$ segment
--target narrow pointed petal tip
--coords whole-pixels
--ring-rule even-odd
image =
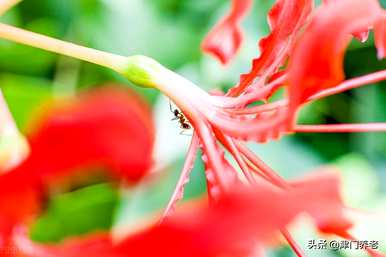
[[[227,23],[224,23],[215,28],[216,29],[209,34],[207,38],[203,42],[201,46],[203,52],[207,53],[212,55],[219,60],[222,65],[227,65],[237,52],[241,45],[243,38],[242,34],[239,28],[234,26]]]
[[[239,26],[242,19],[247,13],[252,6],[253,0],[232,0],[232,8],[230,12],[222,21],[218,23],[206,37],[203,41],[201,45],[203,52],[213,55],[216,58],[224,65],[228,63],[235,55],[239,49],[242,43],[243,39],[242,32]]]

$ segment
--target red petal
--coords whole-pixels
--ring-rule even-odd
[[[369,29],[364,29],[366,30],[357,31],[352,33],[353,36],[358,40],[363,43],[366,42],[369,36]],[[331,4],[335,3],[341,0],[324,0],[323,2],[327,4]]]
[[[323,89],[335,86],[344,79],[343,65],[344,51],[348,44],[350,37],[347,35],[360,31],[364,31],[374,23],[379,16],[381,9],[377,0],[340,0],[333,4],[322,5],[316,13],[311,24],[297,44],[293,53],[289,71],[289,94],[292,112],[309,97]]]
[[[28,221],[32,216],[38,212],[40,205],[40,196],[36,186],[37,185],[34,180],[30,177],[28,173],[26,174],[19,172],[10,172],[0,176],[0,243],[1,241],[1,235],[8,235],[11,231],[14,225]]]
[[[108,168],[116,177],[123,177],[133,182],[144,176],[152,162],[153,131],[150,113],[144,103],[129,91],[110,88],[98,89],[81,96],[77,99],[61,104],[56,103],[49,112],[44,115],[30,136],[31,153],[28,159],[19,169],[34,173],[46,182],[59,179],[82,168],[101,167]]]
[[[45,257],[49,256],[62,257],[80,257],[84,256],[89,257],[118,257],[129,256],[123,253],[121,255],[114,251],[114,247],[113,243],[109,234],[96,234],[85,237],[74,238],[63,242],[58,245],[46,245],[35,243],[28,239],[27,233],[18,233],[15,237],[16,246],[19,252],[22,253],[22,256],[29,257]]]
[[[214,171],[215,167],[212,164],[210,160],[209,162],[208,154],[203,146],[201,144],[202,155],[202,159],[204,163],[205,167],[206,180],[207,184],[207,188],[209,199],[212,201],[216,201],[220,197],[223,192],[220,181],[218,179]],[[236,186],[240,182],[237,176],[237,171],[230,164],[225,157],[225,152],[216,144],[216,155],[220,157],[223,165],[223,169],[219,172],[223,172],[223,176],[226,180],[227,185],[232,186]]]
[[[278,0],[269,13],[268,19],[272,32],[266,37],[262,39],[259,44],[261,53],[259,58],[253,60],[251,72],[241,75],[239,85],[229,91],[231,95],[238,95],[259,76],[267,76],[277,71],[277,70],[285,60],[288,52],[292,46],[293,41],[300,29],[304,24],[311,13],[313,4],[311,0],[301,0],[297,1],[289,0]]]
[[[383,11],[383,15],[382,16],[376,24],[374,28],[375,38],[375,43],[378,50],[378,58],[381,59],[385,58],[386,56],[386,11]]]
[[[184,198],[184,193],[186,184],[190,181],[190,175],[193,169],[196,158],[197,153],[199,146],[199,141],[198,137],[195,133],[192,137],[192,140],[188,150],[184,164],[178,181],[175,189],[173,193],[163,214],[162,219],[166,218],[174,213],[178,201]]]
[[[320,222],[340,220],[342,207],[339,196],[338,181],[334,175],[323,175],[293,183],[293,188],[283,191],[266,184],[259,185],[254,191],[242,192],[232,191],[232,195],[223,198],[219,198],[217,203],[211,208],[201,208],[189,210],[184,213],[180,213],[164,223],[130,237],[123,241],[118,248],[134,257],[139,256],[162,256],[175,257],[179,256],[190,257],[239,256],[240,244],[251,242],[255,240],[263,240],[289,223],[299,212],[306,211],[310,213]]]
[[[365,31],[354,32],[353,35],[356,39],[363,43],[367,41],[369,36],[369,30],[365,30]]]
[[[332,172],[332,168],[324,168],[315,173],[315,174],[298,181],[290,183],[291,185],[296,187],[299,192],[299,196],[301,200],[307,207],[308,212],[314,217],[320,231],[329,234],[346,235],[348,229],[352,228],[352,222],[345,217],[343,212],[344,208],[343,201],[341,197],[339,185],[341,180],[337,177],[338,171]],[[319,202],[314,202],[316,198]]]
[[[240,46],[242,42],[242,33],[239,27],[239,24],[250,8],[251,8],[253,0],[232,0],[232,9],[228,15],[220,22],[219,22],[207,36],[204,40],[201,47],[203,51],[207,53],[212,54],[223,64],[227,64],[230,60],[236,53]]]
[[[20,224],[25,224],[34,218],[40,209],[40,193],[37,189],[35,181],[26,174],[19,172],[10,172],[0,176],[0,257],[17,256],[16,248],[12,239],[12,234],[14,227]]]

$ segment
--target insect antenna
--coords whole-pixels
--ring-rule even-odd
[[[174,111],[172,107],[171,101],[169,98],[169,107],[171,112],[174,113]]]

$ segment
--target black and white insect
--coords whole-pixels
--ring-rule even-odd
[[[176,109],[173,108],[170,102],[169,103],[169,107],[171,112],[173,113],[174,117],[172,120],[178,120],[180,125],[180,128],[183,130],[179,133],[186,135],[183,133],[187,130],[189,130],[193,127],[191,125],[185,116],[180,110]]]

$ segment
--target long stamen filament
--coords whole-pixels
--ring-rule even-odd
[[[336,86],[332,88],[321,91],[319,93],[315,94],[308,99],[309,101],[318,99],[337,94],[339,93],[366,85],[378,82],[386,79],[386,70],[383,70],[376,72],[355,78],[347,80]]]
[[[386,70],[382,70],[377,72],[376,72],[362,76],[350,79],[343,82],[335,87],[320,91],[316,94],[312,95],[307,101],[313,101],[350,90],[355,88],[385,80],[386,78]],[[275,102],[256,106],[247,108],[239,109],[234,109],[228,110],[232,113],[237,114],[254,114],[268,111],[272,111],[278,108],[282,108],[283,107],[288,106],[288,100],[280,100]],[[274,81],[275,83],[279,83],[279,81]]]
[[[250,159],[254,160],[253,164],[260,167],[259,168],[264,172],[264,174],[279,185],[284,188],[288,188],[289,186],[287,182],[279,176],[273,171],[263,162],[260,160],[251,152],[245,147],[238,143],[238,147],[244,155],[248,155],[247,159],[252,160]],[[301,248],[296,242],[292,236],[286,228],[282,228],[280,231],[288,243],[298,257],[304,257],[306,256],[302,249]],[[254,182],[251,184],[255,184]]]
[[[281,177],[276,173],[267,165],[261,160],[251,151],[246,147],[239,142],[236,142],[236,145],[239,150],[246,158],[250,160],[253,165],[255,166],[269,178],[278,186],[282,188],[287,188],[290,186],[286,180]]]
[[[231,153],[234,158],[238,164],[245,177],[250,184],[255,183],[255,179],[250,171],[248,166],[244,159],[242,157],[234,142],[231,138],[224,135],[220,132],[220,131],[216,130],[215,131],[216,136],[228,151],[230,153]]]
[[[290,246],[298,257],[306,257],[305,253],[304,252],[301,248],[296,242],[293,238],[292,236],[287,229],[286,230],[285,228],[281,230],[281,232],[284,237],[289,244]]]
[[[368,123],[364,124],[338,124],[316,125],[296,125],[294,129],[295,132],[304,133],[342,133],[365,132],[385,132],[386,130],[386,123]]]

